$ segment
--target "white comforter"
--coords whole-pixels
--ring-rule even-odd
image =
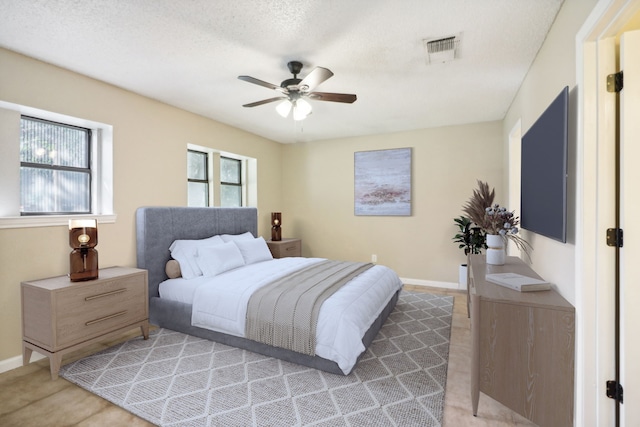
[[[160,284],[160,296],[193,305],[192,314],[192,325],[237,336],[244,337],[246,314],[249,298],[256,289],[303,266],[322,261],[318,258],[308,258],[292,257],[260,262],[232,270],[213,277],[201,277],[189,280],[179,279],[170,279]],[[376,265],[355,278],[336,292],[321,307],[318,320],[317,331],[316,355],[336,362],[344,373],[350,372],[356,362],[358,357],[365,349],[361,340],[364,334],[402,284],[396,273],[387,267]]]

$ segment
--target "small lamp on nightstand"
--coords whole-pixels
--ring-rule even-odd
[[[271,240],[274,241],[280,241],[281,239],[281,212],[272,212],[271,215],[272,232],[272,236]]]
[[[69,243],[73,250],[70,254],[70,272],[69,277],[72,282],[98,279],[98,254],[95,248],[98,242],[97,235],[97,221],[94,219],[69,220]]]

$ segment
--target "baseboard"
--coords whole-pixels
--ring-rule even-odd
[[[451,289],[456,290],[460,289],[458,283],[450,282],[444,282],[424,280],[418,279],[404,278],[400,278],[403,284],[409,285],[429,287]]]
[[[11,358],[0,361],[0,373],[6,372],[17,368],[22,366],[22,354]],[[31,358],[31,363],[45,358],[47,357],[33,351]]]

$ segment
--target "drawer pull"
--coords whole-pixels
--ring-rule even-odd
[[[123,315],[127,313],[127,310],[109,315],[104,317],[89,321],[85,323],[86,326],[90,326],[100,322],[115,318]]]
[[[298,249],[294,246],[290,246],[292,247],[287,247],[286,250],[289,251],[295,250]]]
[[[85,301],[90,301],[96,299],[113,295],[124,292],[128,289],[124,288],[121,288],[123,289],[119,289],[112,291],[104,293],[91,296],[85,297]]]

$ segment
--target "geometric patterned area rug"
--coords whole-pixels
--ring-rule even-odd
[[[152,423],[162,426],[362,426],[441,426],[443,413],[453,298],[403,290],[396,306],[369,349],[362,355],[355,369],[347,376],[335,375],[165,329],[154,330],[146,341],[139,337],[64,366],[59,373],[62,377]]]

